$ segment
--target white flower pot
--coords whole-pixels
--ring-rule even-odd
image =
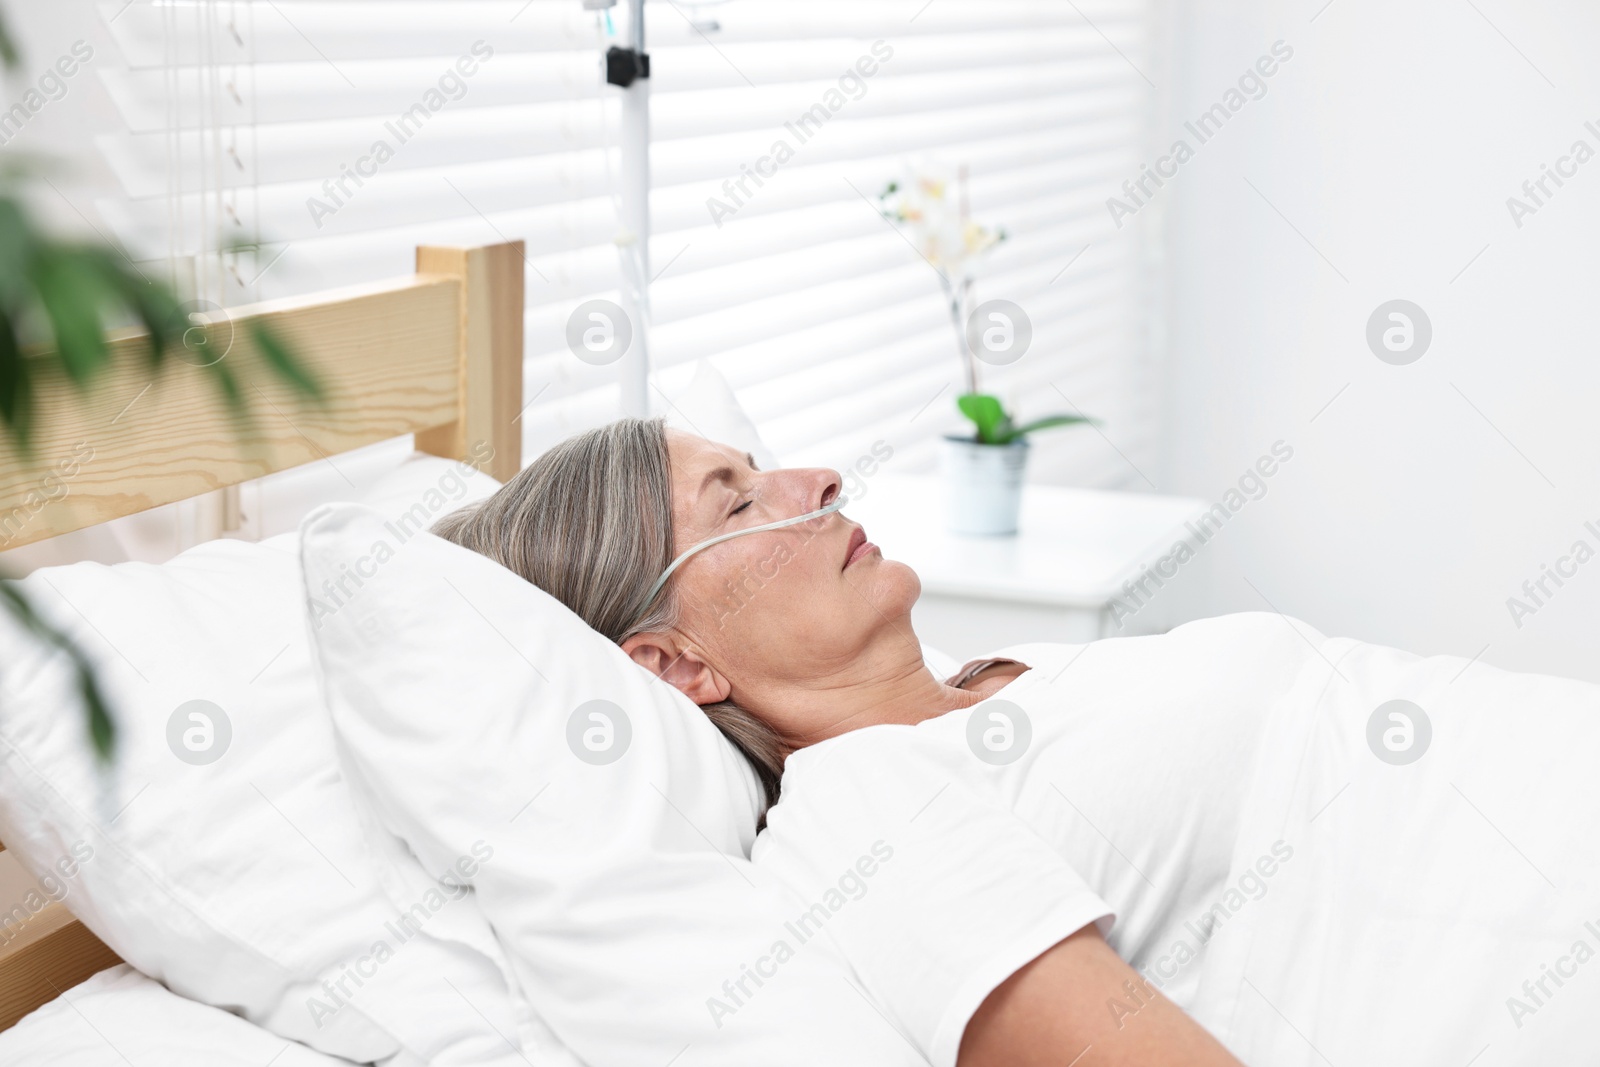
[[[1002,536],[1016,534],[1029,444],[1024,438],[1004,445],[981,444],[966,438],[946,437],[942,443],[941,464],[944,487],[947,530],[955,534]]]

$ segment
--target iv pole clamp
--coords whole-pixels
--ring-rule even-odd
[[[644,52],[642,0],[630,0],[629,13],[631,47],[611,46],[606,53],[606,83],[626,89],[636,81],[650,78],[650,56]],[[599,11],[615,7],[617,0],[584,0],[583,9]]]
[[[650,78],[650,58],[648,54],[633,48],[624,48],[611,45],[606,54],[606,80],[610,84],[625,88],[631,86],[635,80]]]

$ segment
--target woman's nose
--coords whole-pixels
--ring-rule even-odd
[[[829,468],[819,468],[812,472],[815,480],[814,493],[812,499],[816,501],[815,508],[824,507],[833,502],[839,495],[843,478],[837,472]]]
[[[838,472],[828,468],[786,468],[771,473],[775,487],[781,485],[781,490],[773,497],[774,501],[783,500],[782,508],[791,509],[792,514],[801,515],[816,511],[834,502],[841,492],[842,480]]]
[[[783,470],[774,470],[773,477],[780,478],[782,485],[782,498],[799,516],[826,507],[837,499],[843,480],[838,476],[838,472],[827,467],[788,467]]]

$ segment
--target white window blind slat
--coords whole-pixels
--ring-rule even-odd
[[[713,36],[719,47],[736,47],[756,41],[792,45],[797,42],[853,41],[862,38],[937,39],[1012,31],[1043,32],[1058,28],[1093,32],[1084,17],[1116,39],[1138,31],[1143,10],[1122,0],[1076,0],[1072,5],[1045,0],[965,0],[936,11],[922,11],[899,3],[852,0],[818,0],[808,3],[719,4],[714,16],[722,29]],[[703,43],[700,36],[682,16],[669,17],[655,9],[649,35],[654,47]]]
[[[598,155],[605,146],[604,122],[597,114],[581,115],[567,103],[442,111],[427,118],[425,137],[410,129],[396,133],[397,108],[383,121],[374,116],[330,122],[267,124],[256,129],[253,148],[259,162],[251,172],[238,167],[223,169],[221,183],[225,189],[298,182],[313,190],[325,179],[339,177],[341,166],[352,166],[363,156],[372,155],[373,144],[381,138],[395,149],[381,170],[390,175],[431,168],[519,163],[549,177],[560,173],[577,192],[593,196],[605,192],[604,160]],[[142,197],[162,194],[173,139],[161,132],[128,134],[106,139],[107,156],[115,155],[119,169],[128,168],[131,194]],[[190,180],[195,182],[204,133],[186,130],[178,136],[181,157],[188,162]],[[594,154],[575,168],[572,153]],[[608,124],[615,131],[614,116]]]
[[[128,4],[123,0],[101,0],[100,9],[128,67],[133,69],[210,64],[227,59],[230,44],[240,52],[253,51],[262,62],[338,63],[342,61],[409,59],[422,55],[454,56],[479,39],[491,40],[498,51],[543,53],[583,52],[596,45],[595,15],[566,0],[541,0],[527,5],[509,0],[298,0],[264,0],[216,5],[200,0],[169,4]],[[211,33],[207,8],[215,8],[227,35]]]
[[[170,124],[186,130],[208,124],[217,116],[226,124],[305,122],[394,114],[414,104],[421,93],[436,82],[459,54],[420,46],[414,58],[376,61],[345,61],[336,67],[314,57],[312,61],[275,61],[257,54],[248,93],[224,94],[214,116],[202,88],[210,69],[201,66],[104,69],[99,73],[128,129],[138,132],[161,132]],[[600,47],[592,41],[581,50],[568,53],[510,52],[493,37],[483,38],[495,51],[467,80],[470,89],[450,106],[462,110],[606,98],[598,73]]]

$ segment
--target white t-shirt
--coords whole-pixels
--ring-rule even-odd
[[[1025,644],[996,652],[1031,667],[978,705],[908,726],[872,726],[822,742],[789,757],[780,798],[752,855],[806,901],[821,899],[857,855],[893,854],[872,863],[873,876],[848,879],[859,894],[821,920],[884,1011],[937,1067],[953,1065],[966,1022],[992,989],[1026,962],[1096,919],[1119,955],[1181,1007],[1197,982],[1205,943],[1247,897],[1228,882],[1241,811],[1268,706],[1261,693],[1286,689],[1301,660],[1298,635],[1271,614],[1245,622],[1233,616],[1225,642],[1213,619],[1192,623],[1163,635],[1071,645]],[[1277,686],[1262,677],[1275,671],[1290,674]],[[1131,1015],[1141,1001],[1129,996],[1123,1007]],[[1241,625],[1260,631],[1238,642]]]

